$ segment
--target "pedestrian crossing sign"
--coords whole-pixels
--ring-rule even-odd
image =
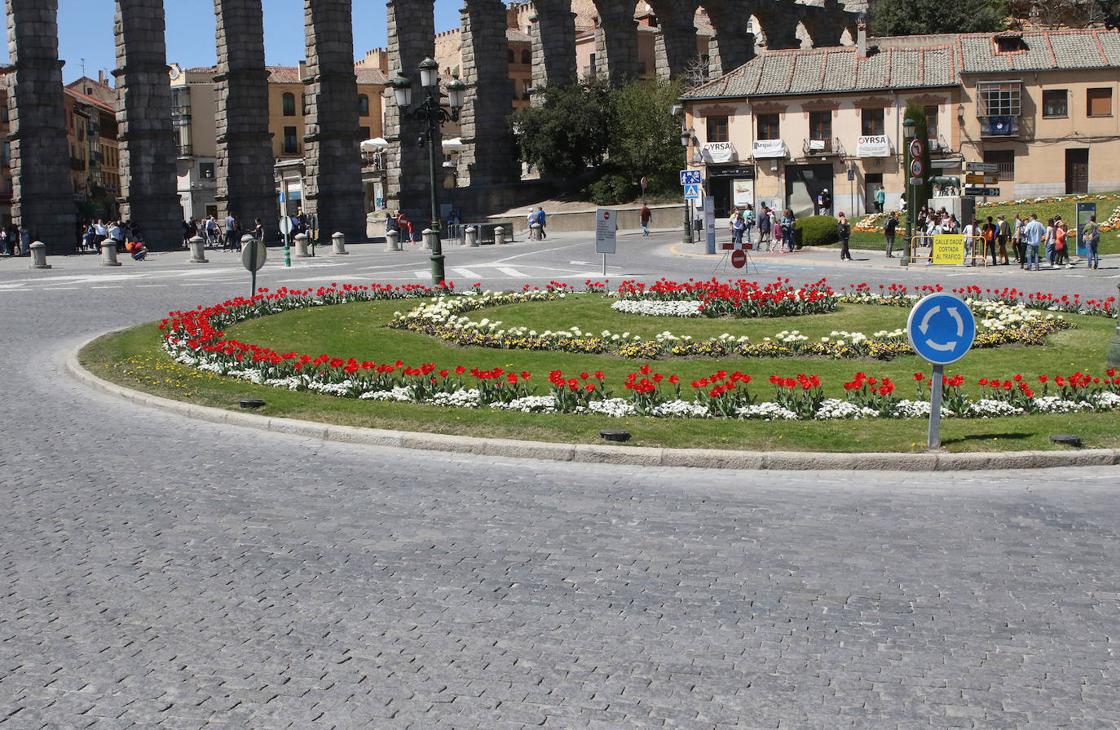
[[[698,184],[689,184],[684,187],[684,200],[699,200],[701,197],[701,186]]]

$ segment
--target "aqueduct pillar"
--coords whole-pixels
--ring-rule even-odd
[[[534,92],[532,99],[534,104],[539,104],[544,98],[537,92],[551,86],[567,86],[577,79],[575,15],[571,9],[571,0],[535,0],[531,26],[533,88]]]
[[[352,0],[305,0],[306,74],[304,79],[306,105],[304,146],[305,172],[304,211],[317,217],[320,242],[327,241],[334,232],[342,232],[348,241],[365,240],[366,234],[361,167],[357,82],[353,58]]]
[[[181,244],[183,214],[176,188],[175,148],[171,115],[171,95],[166,58],[164,0],[117,0],[115,23],[117,69],[113,73],[117,80],[118,94],[117,118],[120,147],[121,197],[121,216],[139,228],[148,247],[154,250],[172,250]]]
[[[69,168],[69,151],[65,121],[62,76],[58,52],[57,0],[6,0],[8,40],[12,72],[9,103],[11,162],[13,181],[13,220],[30,231],[33,240],[42,240],[51,255],[72,254],[77,244],[77,220]]]
[[[660,31],[656,36],[656,51],[657,75],[661,78],[675,79],[685,72],[689,63],[699,56],[695,16],[699,0],[660,0],[650,4],[657,18]]]
[[[642,70],[638,48],[637,27],[634,15],[634,5],[628,2],[619,2],[615,0],[596,0],[595,4],[599,15],[599,26],[596,31],[596,75],[609,80],[612,85],[617,86],[639,77]]]
[[[252,230],[257,218],[261,219],[267,239],[274,237],[279,225],[273,171],[273,154],[267,114],[262,111],[269,109],[268,72],[265,65],[262,0],[215,0],[217,28],[216,119],[217,151],[217,198],[220,220],[230,213],[240,217],[244,230]]]
[[[467,0],[461,12],[463,81],[467,84],[466,100],[461,117],[461,138],[464,145],[460,158],[460,185],[482,186],[514,182],[520,179],[520,167],[517,160],[514,140],[509,125],[510,100],[513,94],[512,83],[509,77],[506,7],[502,0]]]

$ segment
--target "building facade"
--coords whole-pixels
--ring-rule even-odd
[[[1120,175],[1111,162],[1120,156],[1120,134],[1114,101],[1120,79],[1120,34],[1102,29],[1011,33],[869,39],[859,33],[856,46],[763,53],[749,63],[684,95],[685,125],[694,132],[689,156],[693,166],[702,169],[719,215],[747,203],[792,209],[799,215],[813,213],[818,195],[827,188],[833,202],[831,211],[856,215],[875,210],[875,191],[883,187],[889,208],[897,207],[907,181],[902,169],[903,113],[910,102],[924,107],[935,173],[959,176],[964,161],[988,162],[1000,165],[999,199],[1120,189]]]

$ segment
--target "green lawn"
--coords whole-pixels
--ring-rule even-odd
[[[100,339],[83,350],[81,361],[99,376],[155,394],[235,410],[241,397],[258,397],[269,403],[259,413],[361,426],[564,442],[599,442],[599,429],[619,426],[633,433],[633,444],[678,447],[721,447],[753,450],[884,451],[921,451],[924,447],[926,422],[919,420],[777,423],[717,420],[695,421],[642,418],[612,419],[600,416],[542,415],[440,408],[425,405],[370,402],[264,387],[199,372],[171,362],[159,347],[159,335],[154,325],[145,325]],[[532,371],[543,393],[545,374],[556,367],[569,372],[602,369],[617,392],[622,379],[641,363],[603,356],[453,348],[424,336],[389,329],[383,325],[394,311],[408,308],[412,302],[377,302],[294,311],[246,322],[230,329],[229,336],[278,349],[376,360],[433,361],[443,366],[494,367]],[[957,451],[1051,448],[1049,433],[1077,433],[1089,447],[1120,447],[1120,413],[977,420],[947,420],[943,429],[946,449]],[[1047,348],[1010,347],[976,352],[949,370],[969,377],[1104,370],[1103,354],[1116,324],[1103,318],[1076,317],[1077,328],[1056,334]],[[897,379],[902,397],[913,397],[911,373],[929,369],[912,356],[890,362],[805,360],[675,360],[653,364],[662,373],[678,373],[686,381],[719,369],[739,369],[756,377],[752,390],[765,400],[772,395],[766,379],[770,374],[817,373],[823,378],[829,394],[840,395],[842,382],[859,370]],[[591,315],[604,328],[607,316],[624,317],[633,332],[640,326],[684,331],[689,326],[792,328],[790,319],[743,323],[630,317],[602,311],[607,301],[576,297],[548,317],[532,305],[482,311],[511,325],[517,317],[526,324],[556,319],[552,329]],[[872,315],[896,322],[905,310],[847,306],[835,315],[821,316],[821,323],[806,323],[801,329],[866,329]]]

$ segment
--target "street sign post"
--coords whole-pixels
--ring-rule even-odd
[[[931,386],[931,409],[927,444],[930,451],[940,447],[940,428],[941,406],[943,392],[944,366],[956,362],[966,355],[972,346],[976,335],[975,318],[964,301],[954,295],[939,293],[929,295],[918,301],[910,312],[907,324],[907,334],[910,342],[917,354],[933,365],[933,376]]]
[[[244,268],[251,273],[251,297],[255,296],[257,272],[264,266],[267,258],[267,249],[263,240],[253,239],[251,243],[244,243],[242,250],[242,261]]]
[[[698,185],[702,183],[701,171],[697,170],[683,170],[679,172],[680,179],[680,183],[682,187],[690,185]]]
[[[617,220],[613,211],[601,208],[596,211],[596,252],[603,255],[603,276],[607,275],[607,256],[616,254],[617,236]]]
[[[733,250],[730,256],[730,260],[733,267],[738,268],[742,268],[746,265],[747,257],[746,252],[742,249],[738,248]]]
[[[293,228],[292,219],[286,215],[281,217],[280,222],[280,229],[283,235],[284,247],[284,259],[286,268],[291,266],[290,247],[290,235]]]
[[[684,200],[699,200],[701,197],[701,184],[689,184],[684,186]]]
[[[933,236],[931,261],[932,265],[964,265],[966,256],[964,236],[957,234],[941,234]]]
[[[993,197],[1001,195],[1000,187],[968,187],[966,186],[963,191],[965,196],[982,197]]]
[[[966,173],[989,173],[998,174],[1000,170],[998,163],[965,162],[964,165],[964,169]]]
[[[703,204],[704,222],[706,237],[706,253],[713,255],[716,253],[716,239],[715,224],[714,201],[711,195],[704,197]]]
[[[965,185],[974,185],[985,186],[998,184],[1000,181],[998,174],[984,173],[968,173],[965,177]]]

